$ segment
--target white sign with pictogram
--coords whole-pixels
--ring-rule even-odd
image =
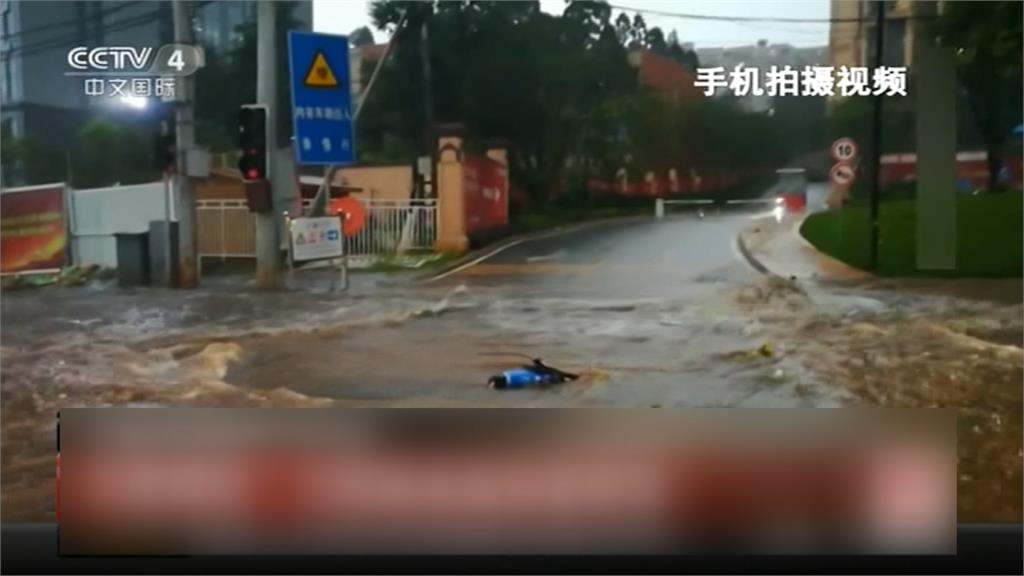
[[[314,260],[338,258],[342,257],[344,253],[341,226],[341,219],[337,217],[303,217],[290,219],[291,258],[293,262],[301,262]]]
[[[855,170],[851,165],[843,163],[835,164],[830,171],[830,181],[837,186],[846,187],[850,186],[853,182],[856,174]]]
[[[858,153],[858,147],[853,139],[847,137],[843,137],[834,141],[830,150],[832,158],[837,162],[849,162],[856,158]]]

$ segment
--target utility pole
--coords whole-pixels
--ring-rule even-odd
[[[188,150],[194,148],[194,81],[192,77],[177,77],[175,89],[180,91],[180,97],[176,99],[175,121],[176,125],[176,168],[177,176],[174,180],[178,201],[179,237],[179,283],[182,288],[198,288],[199,280],[197,264],[197,236],[194,192],[191,179],[187,175],[185,163]],[[173,4],[173,18],[175,42],[181,44],[194,44],[191,3],[184,0],[175,0]]]
[[[880,197],[881,176],[880,171],[880,157],[882,153],[882,116],[883,98],[880,93],[876,93],[874,99],[872,125],[873,125],[870,164],[871,186],[869,200],[869,235],[870,239],[869,270],[877,271],[879,263],[878,247],[879,243],[879,225],[878,220]],[[885,11],[885,1],[875,0],[876,11],[874,54],[874,71],[883,65],[883,58]]]
[[[278,113],[276,99],[276,43],[275,2],[258,2],[257,38],[257,103],[266,106],[267,112],[266,132],[267,152],[267,186],[272,186],[273,176],[279,167],[274,165],[278,161],[276,128]],[[271,187],[270,201],[272,210],[264,213],[254,213],[256,222],[256,250],[257,266],[256,281],[258,287],[266,289],[277,288],[279,281],[280,255],[278,238],[277,213],[273,206],[274,193]]]
[[[420,46],[423,86],[422,100],[424,107],[424,125],[423,129],[424,151],[427,155],[432,155],[434,146],[431,141],[433,133],[433,113],[431,79],[429,28],[429,17],[432,11],[432,5],[424,3],[421,7],[421,15]]]

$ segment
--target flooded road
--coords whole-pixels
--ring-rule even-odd
[[[3,297],[3,504],[9,518],[40,519],[52,518],[52,468],[53,416],[62,406],[428,406],[831,407],[860,403],[900,406],[954,406],[967,410],[967,434],[973,439],[968,484],[983,482],[989,495],[967,500],[970,511],[984,518],[1019,517],[1022,354],[1014,335],[1022,334],[1020,303],[991,302],[899,291],[795,283],[756,274],[736,253],[733,240],[752,215],[732,213],[609,222],[514,244],[480,262],[427,283],[400,276],[356,275],[350,294],[329,294],[322,274],[307,272],[306,289],[262,294],[238,279],[209,279],[199,291],[125,290],[105,285],[5,293]],[[582,373],[580,380],[544,389],[497,391],[485,387],[488,376],[526,361],[522,356],[539,357],[562,369]]]

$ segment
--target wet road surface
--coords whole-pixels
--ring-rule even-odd
[[[746,407],[839,406],[852,403],[905,406],[953,406],[963,408],[973,439],[971,480],[980,486],[977,501],[961,494],[964,505],[991,520],[1019,509],[1022,354],[1014,335],[1021,334],[1021,306],[894,291],[791,283],[757,274],[736,252],[734,239],[753,213],[729,211],[700,219],[691,213],[601,223],[517,243],[470,267],[426,283],[397,276],[354,275],[350,294],[329,294],[324,276],[307,272],[305,289],[263,294],[239,278],[208,278],[201,290],[186,292],[151,289],[125,290],[106,285],[4,293],[2,356],[4,508],[14,518],[43,519],[51,512],[52,485],[40,480],[52,474],[53,414],[63,406],[627,406],[634,407],[723,406]],[[582,373],[580,380],[543,389],[496,391],[485,387],[488,376],[524,362],[519,355],[542,358],[556,367]]]

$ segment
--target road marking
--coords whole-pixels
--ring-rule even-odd
[[[530,263],[537,262],[552,260],[560,258],[566,255],[565,250],[559,250],[555,252],[550,254],[538,256],[534,256],[526,258],[526,262]]]
[[[507,249],[532,239],[534,238],[522,238],[498,247],[492,251],[453,269],[430,278],[423,282],[431,282],[442,279],[478,264],[502,252]]]
[[[469,262],[425,280],[422,282],[427,283],[442,279],[478,264],[512,247],[526,242],[544,239],[549,237],[573,233],[582,230],[607,224],[624,223],[630,223],[647,218],[641,217],[624,217],[590,222],[564,229],[557,229],[534,236],[517,239],[499,247]]]

